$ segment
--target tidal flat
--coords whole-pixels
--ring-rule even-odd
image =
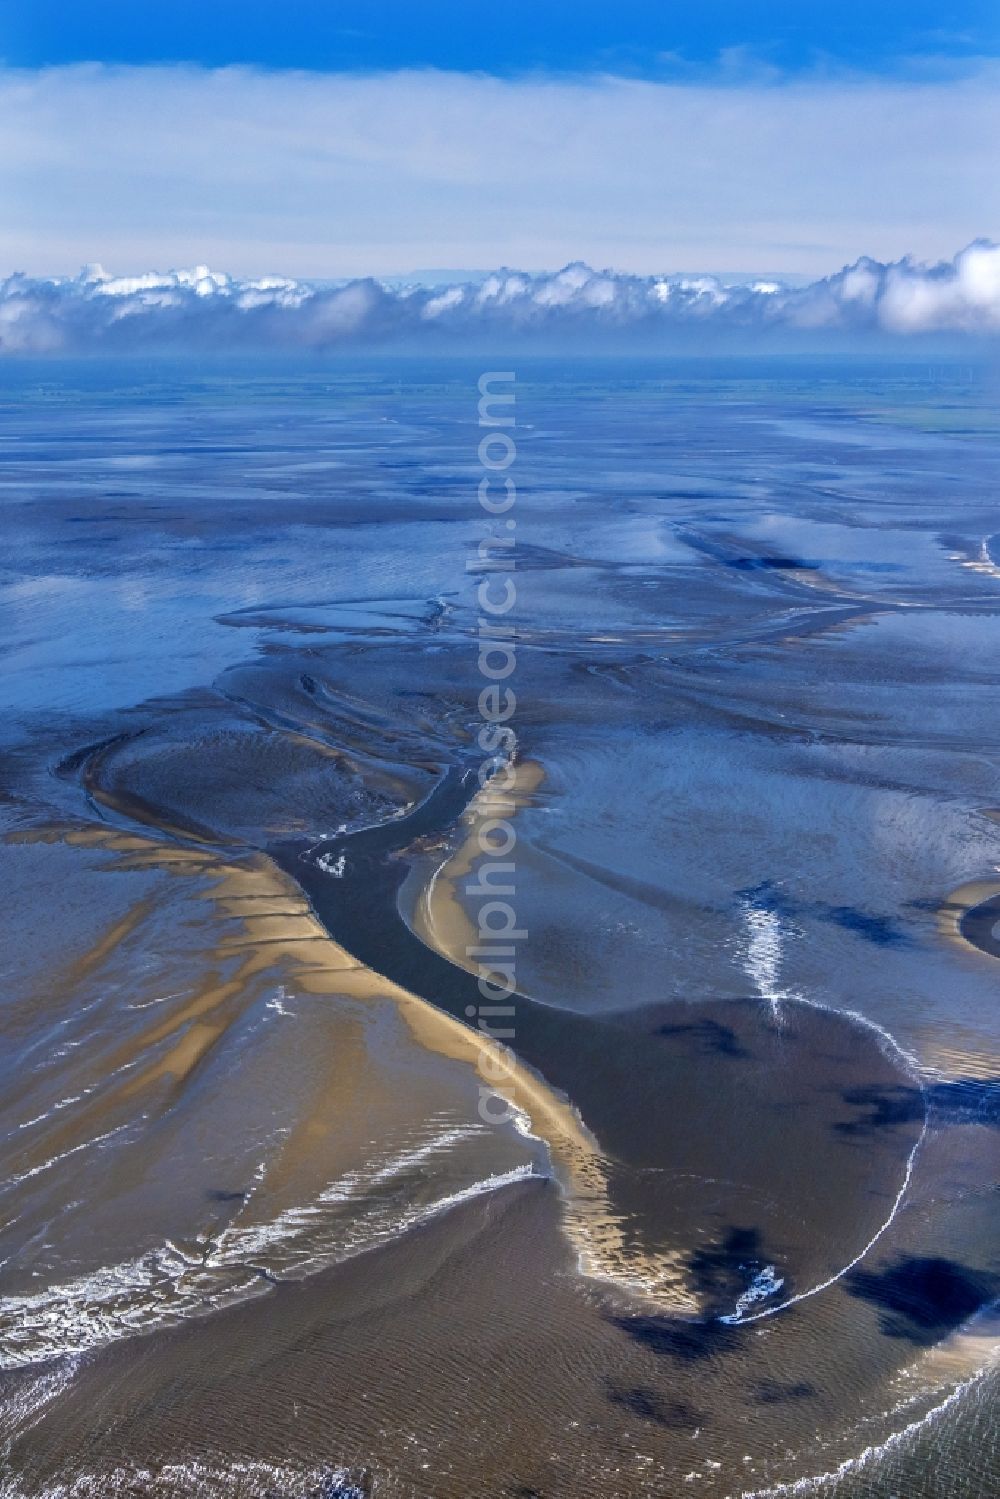
[[[965,364],[520,360],[516,372],[516,539],[505,554],[514,589],[516,748],[507,792],[482,789],[480,632],[479,365],[386,359],[234,368],[169,361],[10,361],[0,369],[0,486],[7,539],[0,576],[4,686],[0,869],[7,932],[0,1050],[0,1494],[9,1499],[187,1495],[271,1499],[663,1499],[815,1494],[833,1499],[987,1499],[997,1492],[1000,876],[1000,446],[994,378]],[[490,857],[477,836],[496,805],[516,830],[512,900],[521,927],[501,1081],[514,1107],[496,1123],[480,1109],[484,1052],[473,886]]]

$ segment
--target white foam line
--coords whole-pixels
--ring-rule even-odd
[[[157,997],[147,1001],[140,1002],[136,1001],[126,1005],[125,1008],[134,1011],[139,1011],[165,1003],[175,999],[186,998],[190,991],[186,990]]]
[[[77,1094],[68,1096],[59,1100],[43,1113],[16,1126],[17,1131],[23,1131],[31,1128],[49,1119],[56,1113],[80,1101],[93,1094],[101,1084],[94,1083]]]
[[[401,1153],[373,1171],[362,1168],[350,1171],[322,1189],[312,1202],[283,1209],[272,1222],[256,1224],[234,1224],[221,1233],[215,1250],[206,1260],[207,1267],[218,1268],[244,1262],[248,1254],[255,1256],[274,1244],[293,1239],[306,1232],[325,1207],[348,1201],[360,1191],[388,1182],[436,1154],[480,1133],[479,1126],[448,1129],[420,1145]]]
[[[482,1133],[480,1126],[459,1126],[447,1130],[420,1145],[404,1151],[366,1178],[366,1182],[380,1182],[389,1180],[416,1165],[420,1164],[433,1155],[452,1146]]]
[[[828,1289],[841,1280],[862,1261],[887,1231],[897,1216],[910,1184],[917,1154],[927,1133],[928,1120],[925,1104],[925,1118],[920,1134],[908,1156],[903,1182],[895,1199],[889,1216],[868,1242],[851,1261],[827,1279],[808,1290],[793,1295],[783,1302],[748,1316],[738,1312],[720,1317],[718,1321],[731,1325],[746,1325],[775,1315]]]
[[[798,994],[789,996],[793,1001],[812,1008],[848,1019],[878,1035],[887,1046],[893,1057],[900,1061],[907,1074],[924,1091],[927,1077],[944,1077],[943,1072],[925,1067],[916,1056],[901,1045],[888,1029],[861,1012],[853,1009],[844,1009]]]
[[[31,1366],[62,1355],[75,1355],[197,1315],[261,1289],[259,1273],[251,1262],[262,1250],[303,1233],[321,1214],[324,1206],[351,1200],[362,1188],[391,1180],[438,1152],[482,1132],[478,1126],[448,1129],[421,1145],[400,1154],[372,1173],[352,1172],[327,1187],[312,1204],[284,1210],[273,1222],[224,1230],[213,1251],[203,1257],[190,1253],[171,1241],[128,1262],[101,1269],[35,1294],[0,1298],[0,1324],[11,1323],[11,1331],[0,1337],[0,1369]],[[332,1259],[333,1264],[377,1248],[404,1232],[481,1195],[539,1175],[530,1162],[474,1182],[427,1205],[403,1211],[386,1230],[375,1227],[366,1241],[341,1247]],[[223,1284],[214,1291],[201,1278],[212,1271],[252,1275],[252,1279]],[[39,1340],[33,1347],[26,1339],[31,1333]],[[263,1162],[255,1176],[255,1186],[262,1177]],[[175,1305],[166,1302],[168,1292],[177,1298]]]
[[[407,1228],[441,1215],[459,1204],[528,1179],[542,1179],[529,1162],[515,1167],[505,1172],[493,1174],[442,1198],[425,1208],[416,1209],[402,1219],[402,1227]]]
[[[0,1499],[109,1499],[110,1495],[133,1496],[137,1493],[175,1496],[180,1492],[192,1499],[223,1499],[234,1494],[319,1493],[359,1493],[350,1470],[340,1467],[302,1467],[249,1459],[228,1460],[214,1455],[208,1458],[194,1457],[153,1468],[134,1465],[102,1468],[99,1472],[82,1471],[63,1481],[32,1489],[29,1495],[16,1478],[0,1479]]]
[[[902,1185],[895,1199],[889,1216],[861,1251],[847,1264],[827,1280],[808,1290],[797,1294],[784,1302],[748,1317],[726,1317],[719,1319],[725,1322],[746,1324],[769,1317],[829,1288],[840,1280],[859,1264],[890,1227],[898,1214],[910,1184],[918,1153],[926,1137],[929,1126],[929,1111],[925,1086],[919,1064],[913,1056],[902,1048],[888,1030],[859,1012],[852,1010],[843,1011],[799,995],[788,995],[791,1001],[816,1009],[846,1017],[878,1034],[905,1066],[907,1072],[919,1086],[924,1100],[924,1119],[920,1133],[908,1156]]]
[[[760,996],[768,1001],[775,1019],[780,1019],[780,1004],[783,999],[792,998],[779,988],[779,974],[782,951],[782,924],[777,915],[765,907],[745,901],[744,914],[748,930],[748,942],[744,966],[746,972],[756,986]]]
[[[12,1395],[0,1407],[0,1434],[4,1439],[4,1449],[8,1453],[13,1442],[37,1424],[46,1409],[71,1383],[79,1366],[80,1358],[73,1357],[65,1360],[56,1368],[34,1378],[29,1384],[16,1387]]]
[[[887,1453],[904,1444],[923,1428],[934,1423],[946,1412],[955,1406],[964,1394],[981,1381],[989,1371],[988,1367],[980,1370],[970,1379],[960,1384],[938,1405],[888,1438],[882,1443],[868,1446],[857,1456],[847,1459],[831,1471],[777,1484],[768,1488],[741,1492],[738,1499],[782,1499],[786,1496],[806,1495],[818,1491],[821,1487],[859,1471]]]
[[[857,1011],[840,1009],[778,988],[782,929],[780,920],[774,912],[746,900],[744,904],[744,914],[749,930],[749,942],[744,968],[757,986],[760,997],[768,1002],[776,1019],[780,1018],[780,1002],[800,1004],[848,1019],[875,1033],[920,1088],[924,1104],[924,1119],[920,1133],[908,1156],[901,1186],[888,1217],[858,1254],[842,1268],[820,1284],[749,1316],[743,1314],[738,1300],[736,1312],[718,1319],[728,1325],[745,1325],[768,1318],[828,1289],[842,1279],[862,1261],[888,1230],[898,1214],[911,1182],[916,1159],[929,1127],[929,1110],[923,1070],[917,1059],[905,1050],[886,1028]]]
[[[52,1167],[84,1150],[105,1142],[129,1127],[127,1122],[89,1140],[80,1143],[23,1173],[9,1177],[0,1186],[0,1192],[21,1184],[43,1173]]]
[[[768,1001],[774,1011],[780,1000],[803,1004],[830,1014],[849,1019],[874,1032],[887,1044],[894,1056],[904,1064],[906,1070],[921,1087],[932,1070],[925,1068],[918,1058],[906,1050],[886,1028],[860,1011],[842,1008],[809,998],[797,991],[781,989],[778,985],[783,928],[780,918],[773,912],[746,899],[743,903],[744,916],[750,931],[750,940],[744,963],[744,970],[757,987],[759,997]]]
[[[142,1331],[153,1311],[161,1306],[167,1289],[180,1296],[181,1281],[194,1262],[168,1242],[159,1251],[151,1251],[131,1261],[84,1274],[72,1280],[30,1295],[13,1295],[0,1299],[0,1324],[6,1329],[0,1337],[0,1369],[26,1367],[66,1354],[76,1355]]]
[[[439,950],[444,951],[445,945],[438,940],[433,914],[434,910],[434,894],[438,879],[451,860],[453,854],[449,853],[432,874],[422,897],[423,908],[428,927],[435,940],[438,944]]]

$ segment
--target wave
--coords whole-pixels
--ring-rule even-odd
[[[741,1491],[738,1499],[786,1499],[819,1493],[841,1480],[852,1477],[880,1463],[889,1455],[904,1448],[921,1434],[934,1426],[987,1378],[1000,1359],[1000,1328],[997,1324],[997,1305],[980,1311],[954,1335],[937,1346],[928,1356],[929,1367],[947,1368],[951,1361],[962,1363],[973,1371],[954,1385],[943,1399],[879,1443],[873,1443],[828,1471],[774,1484],[765,1488]]]
[[[261,1495],[287,1495],[302,1499],[363,1499],[371,1492],[367,1473],[341,1467],[299,1465],[248,1459],[227,1459],[220,1455],[161,1464],[156,1466],[125,1465],[93,1472],[85,1471],[28,1492],[14,1478],[0,1479],[0,1499],[107,1499],[111,1495],[134,1496],[138,1493],[199,1499],[260,1499]]]
[[[97,1350],[120,1340],[151,1332],[267,1292],[277,1284],[377,1248],[465,1202],[533,1178],[542,1179],[530,1162],[468,1183],[429,1202],[401,1208],[394,1202],[364,1201],[365,1195],[482,1131],[470,1128],[449,1130],[371,1170],[353,1170],[330,1184],[312,1202],[288,1209],[259,1224],[231,1225],[198,1254],[169,1241],[121,1264],[104,1267],[30,1295],[0,1298],[0,1369],[28,1368],[54,1358]],[[273,1265],[277,1252],[293,1256],[281,1276],[257,1262],[268,1255]],[[348,1222],[338,1221],[335,1208],[349,1202],[355,1210]],[[310,1238],[297,1257],[294,1246],[308,1234]]]
[[[904,1049],[887,1029],[856,1010],[840,1009],[780,987],[780,972],[786,929],[779,916],[763,903],[746,896],[742,903],[748,938],[743,965],[760,996],[770,1003],[776,1024],[780,1024],[782,1003],[795,1004],[842,1016],[875,1035],[883,1052],[896,1062],[920,1090],[924,1108],[922,1128],[906,1160],[903,1179],[888,1216],[864,1246],[848,1263],[817,1285],[752,1313],[748,1308],[780,1291],[784,1283],[770,1266],[760,1271],[747,1291],[740,1296],[733,1312],[720,1317],[718,1321],[730,1325],[744,1325],[772,1317],[836,1285],[861,1263],[892,1226],[902,1206],[911,1183],[918,1154],[926,1138],[930,1119],[930,1103],[925,1080],[926,1074],[916,1058]]]

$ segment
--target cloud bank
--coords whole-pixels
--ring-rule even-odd
[[[712,276],[637,276],[573,264],[553,273],[494,272],[482,282],[435,286],[391,285],[370,277],[329,285],[281,277],[239,278],[201,268],[115,277],[92,265],[73,278],[34,278],[19,274],[0,282],[0,353],[39,354],[236,349],[284,350],[383,347],[386,343],[432,350],[470,344],[503,346],[565,340],[595,348],[630,341],[667,350],[704,340],[750,342],[773,335],[893,335],[940,334],[1000,338],[1000,246],[979,240],[946,262],[927,267],[908,258],[887,264],[866,257],[808,286],[791,286],[774,280],[729,283]]]

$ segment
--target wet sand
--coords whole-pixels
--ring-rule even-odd
[[[477,943],[476,929],[463,904],[460,882],[470,876],[484,855],[481,839],[489,822],[496,818],[511,819],[527,804],[544,780],[544,769],[540,764],[523,762],[505,766],[471,798],[461,818],[461,841],[433,871],[416,895],[410,920],[417,935],[429,946],[457,965],[478,974],[478,966],[469,955]]]
[[[535,1496],[794,1493],[982,1499],[1000,1482],[991,1438],[996,1163],[995,830],[995,578],[960,564],[989,520],[979,498],[990,442],[877,429],[842,390],[819,416],[791,378],[769,379],[727,408],[713,382],[699,394],[593,388],[586,440],[563,384],[536,391],[521,584],[520,757],[505,811],[518,827],[517,899],[530,931],[518,969],[512,1053],[499,1058],[474,1021],[481,997],[467,959],[480,831],[496,800],[475,790],[475,615],[469,603],[463,387],[345,387],[256,389],[246,406],[202,391],[197,434],[186,409],[79,395],[61,443],[113,442],[122,403],[134,416],[123,442],[150,450],[127,501],[59,489],[52,452],[11,458],[11,479],[44,486],[28,558],[73,559],[15,584],[0,875],[13,931],[3,1023],[0,1439],[10,1499],[82,1495]],[[487,1056],[514,1097],[514,1120],[491,1128],[476,1109]],[[326,445],[339,456],[337,493],[313,492],[297,464]],[[588,494],[579,455],[584,439],[599,451],[610,491]],[[940,535],[942,492],[970,545]],[[331,564],[317,581],[317,537]]]
[[[951,894],[942,909],[942,925],[949,935],[994,958],[1000,957],[1000,940],[995,933],[1000,920],[1000,885],[995,881],[973,881]]]

